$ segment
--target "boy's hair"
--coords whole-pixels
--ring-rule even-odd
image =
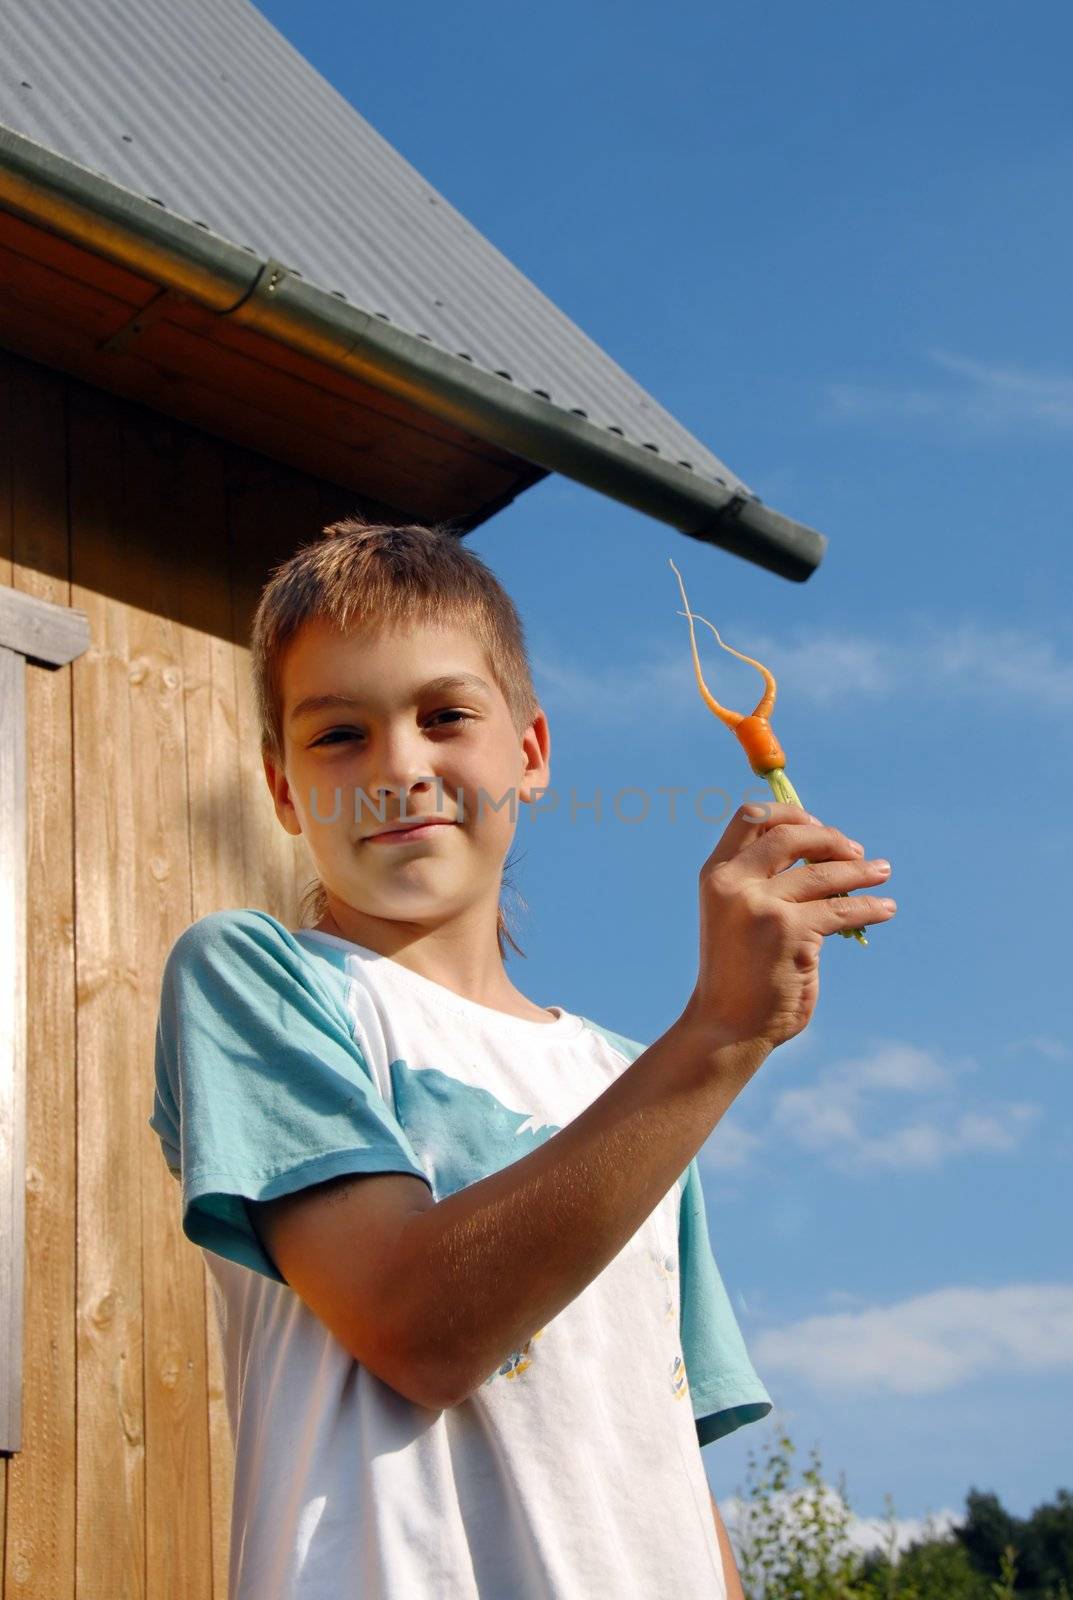
[[[519,736],[541,710],[533,684],[522,622],[514,604],[489,567],[443,523],[390,525],[351,515],[324,528],[321,538],[301,546],[291,557],[273,569],[262,592],[250,630],[251,668],[263,750],[277,766],[283,761],[281,665],[286,650],[304,623],[321,618],[343,631],[411,623],[467,629],[482,647],[492,674],[506,701]],[[315,926],[328,908],[323,884],[315,878],[302,897],[300,925]],[[510,930],[501,903],[496,917],[500,957],[505,958],[505,939],[524,957]]]

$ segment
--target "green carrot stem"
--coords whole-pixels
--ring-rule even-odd
[[[777,801],[805,808],[784,769],[776,768],[766,771],[763,775]],[[868,941],[862,929],[852,929],[845,928],[837,930],[842,937],[857,939],[862,945],[867,945]],[[807,863],[808,858],[801,858]],[[846,892],[839,892],[844,896]]]

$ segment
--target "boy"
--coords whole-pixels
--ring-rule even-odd
[[[750,1362],[712,1256],[695,1153],[770,1050],[808,1025],[818,994],[818,957],[825,933],[888,918],[879,900],[825,898],[883,878],[849,839],[789,805],[738,811],[700,873],[701,954],[697,982],[678,1021],[648,1048],[560,1007],[539,1008],[507,976],[499,891],[518,812],[550,784],[550,730],[534,693],[519,615],[490,570],[447,531],[345,520],[272,572],[253,623],[252,655],[266,777],[281,825],[306,839],[319,876],[296,931],[260,910],[221,911],[199,919],[173,945],[163,974],[152,1125],[182,1189],[184,1232],[207,1251],[220,1321],[235,1458],[230,1598],[241,1600],[740,1600],[740,1584],[698,1447],[768,1413],[772,1404]]]

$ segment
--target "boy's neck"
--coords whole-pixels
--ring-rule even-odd
[[[337,917],[329,908],[315,926],[317,931],[328,933],[371,950],[473,1002],[510,1015],[539,1022],[555,1022],[553,1014],[530,1001],[509,981],[494,933],[490,950],[455,926],[448,936],[443,930],[432,930],[350,914],[342,907]]]

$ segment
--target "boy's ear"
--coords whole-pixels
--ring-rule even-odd
[[[518,797],[521,801],[531,803],[533,789],[547,789],[550,784],[550,730],[545,714],[541,709],[522,737],[522,751],[524,762],[522,781],[518,789]]]
[[[266,751],[262,750],[262,762],[266,777],[272,796],[277,817],[286,830],[297,837],[302,831],[291,797],[289,784],[282,764],[276,765]]]

